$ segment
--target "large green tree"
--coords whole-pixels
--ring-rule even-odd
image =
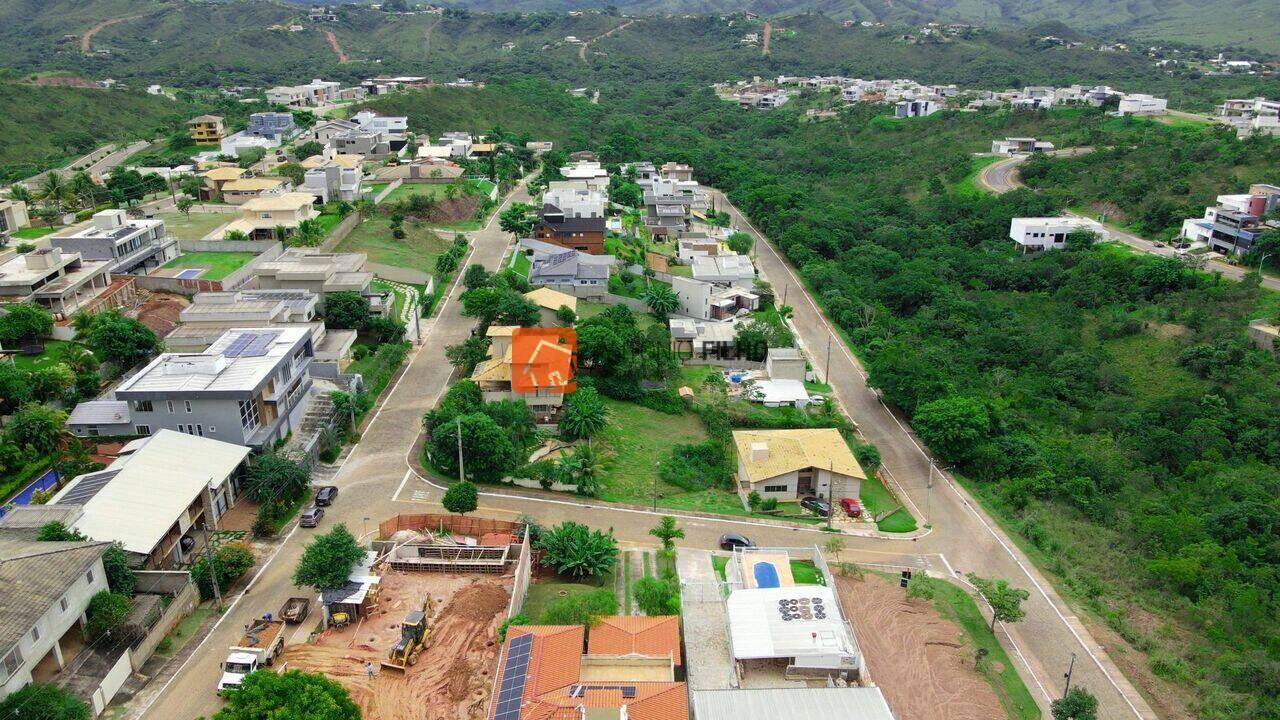
[[[306,546],[294,572],[293,581],[295,585],[312,587],[319,590],[341,587],[347,580],[355,563],[364,557],[364,550],[344,524],[339,524],[328,532],[317,536]]]
[[[1021,620],[1026,614],[1021,603],[1029,598],[1029,594],[1026,590],[1010,586],[1006,580],[1000,579],[987,579],[970,572],[966,577],[978,590],[991,607],[993,614],[991,626],[993,632],[996,622],[1012,623]]]
[[[253,459],[245,476],[244,482],[245,490],[251,499],[261,503],[277,500],[287,501],[297,498],[308,489],[310,481],[310,471],[306,466],[287,456],[271,453],[267,453]]]
[[[360,720],[362,716],[359,708],[351,699],[346,689],[338,682],[319,674],[305,673],[294,669],[280,674],[268,669],[247,674],[241,686],[228,693],[226,705],[213,716],[213,720]]]
[[[95,314],[87,333],[86,343],[100,359],[113,363],[121,368],[129,368],[158,351],[160,344],[153,331],[137,320],[126,317],[116,310],[110,310]]]
[[[0,720],[88,720],[92,717],[89,707],[78,699],[68,690],[51,684],[39,683],[32,683],[14,692],[0,702]]]
[[[539,546],[543,552],[541,562],[562,575],[576,578],[595,577],[607,573],[613,569],[617,558],[617,542],[611,530],[607,532],[591,529],[581,523],[567,521],[543,531],[539,539]]]
[[[952,396],[925,403],[918,408],[912,418],[912,424],[926,444],[948,462],[961,462],[973,457],[980,443],[987,439],[990,428],[990,420],[985,406],[980,400],[970,397]]]
[[[463,479],[449,486],[442,499],[442,505],[447,511],[464,515],[477,509],[478,503],[478,494],[476,486],[470,482]]]

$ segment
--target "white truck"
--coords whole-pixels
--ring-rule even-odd
[[[254,621],[246,628],[246,632],[237,645],[230,648],[227,656],[222,665],[222,674],[217,686],[218,694],[240,686],[245,675],[272,664],[283,648],[285,621],[272,619],[268,616]]]

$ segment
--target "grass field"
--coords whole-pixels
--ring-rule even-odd
[[[216,610],[211,606],[207,605],[196,608],[176,625],[165,637],[157,648],[157,654],[168,656],[180,651],[196,634],[205,620],[214,614]]]
[[[997,156],[980,156],[972,158],[972,168],[970,173],[964,179],[957,183],[954,189],[958,194],[972,196],[983,195],[986,191],[980,188],[976,182],[978,174],[986,167],[1004,158]]]
[[[559,578],[540,579],[530,584],[521,613],[527,616],[536,624],[546,611],[547,607],[553,602],[562,598],[579,595],[605,588],[612,588],[614,584],[613,573],[583,582],[574,582]]]
[[[527,278],[531,269],[531,262],[528,255],[521,253],[517,253],[514,261],[511,267],[517,274]]]
[[[860,483],[860,498],[866,511],[873,515],[901,505],[876,476],[872,475]],[[878,529],[885,532],[910,532],[917,528],[916,521],[904,507],[900,506],[898,510],[881,519],[877,524]]]
[[[246,252],[193,252],[183,254],[166,264],[164,268],[203,268],[207,270],[198,278],[204,280],[221,280],[256,257],[256,253]]]
[[[192,213],[188,215],[179,212],[157,213],[156,218],[164,221],[166,229],[179,239],[192,241],[201,239],[215,229],[235,219],[237,215],[220,213]]]
[[[315,218],[323,229],[326,235],[343,219],[336,214],[328,213],[322,213]]]
[[[370,262],[414,269],[430,273],[434,272],[436,257],[449,248],[449,241],[438,236],[424,225],[407,222],[403,226],[406,233],[405,239],[393,238],[389,217],[375,216],[365,220],[337,245],[336,251],[366,253]]]
[[[403,201],[414,195],[420,195],[437,198],[445,198],[445,189],[447,185],[443,183],[404,183],[387,195],[382,202],[387,203],[393,203]]]
[[[610,412],[609,426],[600,436],[607,450],[604,476],[600,498],[607,501],[641,503],[652,502],[658,463],[667,458],[674,445],[698,443],[707,438],[700,419],[691,413],[676,416],[664,414],[636,404],[609,399],[605,401]],[[656,486],[660,497],[683,494],[685,490],[658,481]]]
[[[38,355],[29,355],[14,354],[13,359],[14,364],[17,368],[27,371],[37,370],[55,364],[63,347],[73,344],[65,341],[49,340],[44,342],[44,351]]]
[[[32,240],[40,238],[55,232],[57,228],[49,227],[26,227],[11,233],[11,237],[16,240]]]

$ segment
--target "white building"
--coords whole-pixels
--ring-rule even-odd
[[[369,110],[363,110],[353,115],[349,118],[361,127],[383,133],[392,138],[403,139],[408,131],[408,118],[404,116],[384,116]]]
[[[315,195],[323,203],[340,200],[349,202],[361,199],[363,172],[358,168],[347,167],[333,162],[328,162],[322,166],[309,169],[304,173],[304,182],[299,191]]]
[[[1106,236],[1105,232],[1098,223],[1080,218],[1062,217],[1050,217],[1048,218],[1015,218],[1011,221],[1010,238],[1014,240],[1024,252],[1064,248],[1068,236],[1073,232],[1085,230]]]
[[[1035,138],[1025,137],[1009,137],[1002,140],[993,141],[991,150],[992,154],[1009,155],[1037,152],[1049,152],[1055,149],[1054,143],[1046,141],[1039,141]]]
[[[673,289],[680,301],[678,312],[683,315],[706,320],[725,320],[735,317],[741,312],[748,312],[759,308],[759,296],[741,287],[724,287],[707,282],[674,275],[671,280]]]
[[[720,255],[694,258],[692,264],[692,277],[696,280],[722,285],[736,287],[749,290],[754,287],[755,277],[755,267],[748,256],[733,254]]]
[[[583,180],[573,180],[571,181],[552,181],[543,195],[543,204],[554,206],[562,211],[566,218],[604,218],[607,200],[604,194]]]
[[[598,162],[582,160],[565,166],[560,169],[562,177],[567,181],[577,181],[584,183],[586,187],[601,193],[607,193],[609,181],[608,171]]]
[[[1167,99],[1154,97],[1146,94],[1126,94],[1121,98],[1117,112],[1120,115],[1163,115],[1167,113]]]
[[[940,103],[930,100],[903,100],[895,104],[895,117],[900,118],[905,118],[924,117],[938,112],[942,107]]]

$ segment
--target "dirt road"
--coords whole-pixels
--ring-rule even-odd
[[[635,20],[629,20],[624,23],[611,29],[596,37],[583,42],[580,46],[579,53],[579,59],[587,63],[586,54],[587,47],[592,43],[609,36],[634,24]]]
[[[331,48],[337,56],[339,64],[345,64],[349,62],[349,58],[343,50],[334,33],[327,30],[324,33],[327,41]]]
[[[92,27],[81,36],[80,41],[80,48],[83,54],[90,54],[92,51],[92,38],[99,32],[105,28],[140,16],[137,15],[109,19],[98,23]]]
[[[762,46],[761,55],[766,56],[770,54],[770,47],[772,30],[772,26],[771,22],[766,22],[763,29]]]

